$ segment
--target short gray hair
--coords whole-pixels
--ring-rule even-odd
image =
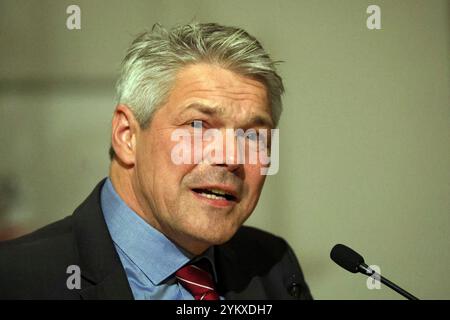
[[[217,65],[244,76],[251,77],[261,82],[266,86],[272,110],[272,117],[276,127],[282,112],[281,95],[285,92],[281,77],[277,73],[275,66],[278,62],[271,59],[258,40],[242,29],[213,23],[190,23],[190,24],[178,26],[168,30],[158,24],[154,25],[151,31],[142,33],[132,42],[122,63],[120,76],[116,87],[118,103],[127,105],[131,109],[142,129],[147,127],[154,112],[163,105],[168,96],[178,71],[186,65],[199,63],[209,63]],[[113,156],[113,151],[111,147],[109,155]]]

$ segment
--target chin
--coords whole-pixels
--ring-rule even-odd
[[[196,242],[205,244],[209,246],[216,245],[220,245],[230,240],[235,234],[240,226],[239,222],[235,221],[232,219],[225,219],[221,218],[217,219],[202,219],[202,216],[197,216],[196,218],[183,225],[179,230],[183,233],[188,236]]]
[[[230,230],[218,232],[211,232],[211,229],[210,232],[206,233],[207,234],[200,235],[199,240],[200,240],[211,245],[220,245],[228,241],[233,237],[237,230]]]

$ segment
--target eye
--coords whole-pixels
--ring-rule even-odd
[[[254,129],[250,129],[244,132],[244,130],[242,129],[238,129],[236,133],[236,136],[240,138],[244,138],[251,141],[257,141],[259,136],[256,130]]]
[[[257,141],[258,139],[258,133],[255,131],[251,131],[245,134],[246,138],[252,141]]]
[[[202,129],[204,127],[203,122],[202,120],[195,120],[191,122],[190,121],[190,126],[196,129]]]

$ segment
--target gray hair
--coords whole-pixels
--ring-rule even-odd
[[[272,116],[275,126],[277,126],[282,110],[281,96],[284,91],[282,80],[277,73],[275,66],[278,62],[271,59],[262,46],[255,38],[242,29],[213,23],[192,23],[167,30],[158,24],[154,25],[151,31],[142,33],[132,42],[122,63],[120,76],[116,87],[118,103],[128,105],[142,128],[146,128],[150,122],[152,116],[157,109],[164,104],[174,83],[177,72],[183,67],[190,64],[203,63],[215,64],[244,76],[251,77],[262,82],[266,86],[272,110]],[[113,156],[113,151],[111,147],[109,155]]]

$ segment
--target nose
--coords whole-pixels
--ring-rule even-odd
[[[231,172],[235,172],[240,171],[243,167],[242,157],[240,154],[242,151],[242,147],[239,146],[239,139],[237,138],[233,129],[225,129],[221,130],[217,130],[215,134],[219,135],[214,137],[215,139],[204,147],[204,160],[209,164],[215,166],[219,166],[224,168]]]

